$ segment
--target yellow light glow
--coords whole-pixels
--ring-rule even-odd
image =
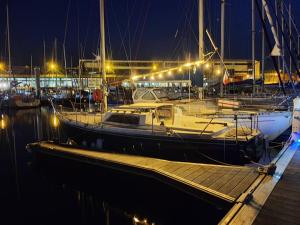
[[[196,66],[199,67],[200,65],[200,61],[198,62],[196,62]]]
[[[168,71],[168,75],[171,76],[172,75],[172,71]]]
[[[209,64],[211,63],[206,63],[205,66],[206,69],[209,69],[211,65]]]
[[[0,71],[6,70],[5,69],[5,64],[1,62],[0,65]]]
[[[217,69],[216,72],[217,75],[220,75],[221,74],[221,70],[219,69]]]
[[[180,72],[182,72],[182,68],[181,67],[177,70]]]
[[[186,62],[185,67],[189,67],[193,64],[191,63],[187,63]]]
[[[157,70],[157,65],[154,64],[152,67],[153,70]]]
[[[1,119],[0,123],[0,127],[3,131],[6,127],[6,123],[4,119]]]
[[[55,62],[50,62],[48,65],[50,71],[54,71],[57,70],[58,66]]]
[[[144,81],[146,78],[146,76],[143,76]]]
[[[138,76],[134,75],[132,75],[131,78],[133,80],[137,80],[138,78]]]
[[[0,118],[0,129],[3,130],[7,128],[8,124],[8,118],[6,115],[5,117],[3,113]]]
[[[138,218],[134,216],[133,219],[135,223],[136,223],[140,222]]]
[[[53,115],[51,118],[51,123],[54,128],[57,128],[59,125],[59,120],[56,115]]]
[[[154,80],[154,76],[153,75],[149,78],[152,80]]]
[[[163,74],[161,73],[157,76],[160,78],[164,77],[163,76]]]

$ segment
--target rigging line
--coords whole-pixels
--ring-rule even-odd
[[[183,29],[181,30],[183,30],[182,34],[188,34],[188,15],[190,15],[189,8],[187,4],[186,9],[186,13],[184,14],[183,25],[182,24]],[[186,52],[187,44],[187,37],[186,35],[182,35],[182,40],[181,38],[179,45],[180,43],[181,52]]]
[[[178,4],[178,10],[180,14],[179,19],[177,26],[176,33],[178,34],[175,38],[172,44],[170,45],[172,46],[176,45],[175,48],[175,49],[171,55],[175,55],[171,58],[175,57],[176,53],[176,49],[180,47],[183,41],[181,40],[185,38],[184,37],[182,34],[183,32],[180,31],[184,29],[179,29],[179,27],[183,27],[183,24],[185,20],[185,12],[186,12],[188,7],[186,3],[186,1],[180,1]],[[176,37],[180,36],[179,37],[179,38]],[[179,47],[176,47],[177,46]]]
[[[147,1],[146,9],[144,14],[144,18],[141,30],[140,37],[137,42],[136,50],[135,55],[135,59],[137,58],[138,54],[141,44],[142,39],[144,32],[145,25],[147,20],[151,5],[151,1]]]
[[[71,2],[71,0],[69,0],[67,8],[67,12],[66,19],[65,28],[64,35],[63,44],[65,45],[67,33],[68,25],[69,18],[69,14]]]
[[[129,1],[127,1],[126,7],[128,16],[127,25],[127,27],[125,31],[124,32],[125,39],[128,35],[128,40],[129,56],[130,60],[132,59],[132,55],[131,42],[131,35],[130,26],[132,19],[134,10],[136,6],[136,0],[134,2],[131,11],[129,8]]]
[[[298,28],[292,15],[289,15],[289,10],[285,2],[283,0],[283,2],[286,12],[288,12],[289,18],[290,18],[296,32],[299,37],[300,34]]]
[[[191,9],[190,16],[188,23],[189,26],[188,27],[190,28],[191,32],[192,33],[195,40],[196,40],[197,46],[199,46],[199,41],[197,35],[196,35],[192,25],[192,24],[191,20],[192,22],[193,13],[195,5],[194,3],[195,3],[193,0],[193,4]]]
[[[112,52],[111,32],[109,24],[110,19],[109,16],[111,14],[106,14],[105,17],[106,18],[108,19],[105,19],[105,28],[107,28],[107,35],[108,43],[108,47],[106,47],[106,51],[107,57],[108,59],[112,59],[113,58],[112,54],[113,50]]]
[[[80,25],[79,10],[79,0],[76,1],[77,15],[77,40],[78,56],[78,60],[81,59],[81,55],[80,44]]]
[[[186,18],[186,35],[187,33],[186,40],[186,52],[190,52],[191,50],[191,36],[190,29],[193,33],[193,29],[191,23],[192,18],[193,14],[194,5],[193,3],[190,7],[189,12]],[[195,1],[191,2],[194,3],[194,2]]]
[[[285,34],[284,33],[280,25],[279,27],[278,25],[279,29],[280,33],[281,33],[285,43],[288,47],[287,49],[291,57],[292,61],[293,64],[296,70],[298,77],[300,77],[300,71],[299,71],[297,63],[291,50],[291,46],[290,46]],[[278,16],[275,15],[276,21],[279,23],[280,22]],[[273,10],[274,12],[274,8],[271,3],[271,7]]]
[[[298,54],[298,49],[297,49],[298,47],[296,43],[296,41],[294,37],[290,31],[289,26],[286,21],[285,15],[281,12],[281,11],[280,9],[280,14],[283,18],[283,21],[285,29],[287,30],[288,36],[291,40],[292,44],[291,46],[288,42],[286,42],[286,38],[284,37],[284,42],[288,43],[287,44],[287,45],[290,49],[293,48],[294,52],[295,52],[297,57],[299,57]],[[281,30],[283,34],[283,37],[284,35],[282,28],[281,29]],[[277,16],[276,20],[278,21],[279,19]]]
[[[266,39],[266,42],[268,46],[270,52],[271,52],[273,47],[272,45],[269,37],[267,28],[264,20],[263,19],[261,9],[260,11],[261,7],[259,4],[258,0],[255,0],[256,7],[262,24],[264,31]],[[279,81],[281,89],[284,95],[286,95],[286,92],[281,78],[279,69],[276,57],[275,56],[271,56],[272,61],[275,69],[278,76]]]
[[[84,38],[83,44],[83,48],[82,52],[84,58],[85,55],[85,53],[87,42],[88,36],[90,31],[91,23],[91,18],[92,12],[91,1],[89,1],[90,5],[89,3],[89,12],[88,21],[88,25],[86,29],[86,34]]]
[[[147,8],[149,4],[149,2],[147,2],[147,5],[143,5],[142,9],[140,11],[139,16],[137,21],[139,22],[137,23],[135,31],[134,30],[133,40],[135,40],[137,39],[136,43],[140,41],[144,27],[147,16],[148,11],[147,9],[149,8]],[[137,45],[136,45],[134,55],[135,60],[137,56]],[[139,37],[136,36],[138,36],[137,33],[140,27],[141,27],[142,31],[140,33]]]
[[[113,59],[112,50],[111,37],[111,33],[109,24],[108,19],[105,19],[105,21],[107,29],[108,45],[110,47],[106,48],[106,49],[108,58]]]
[[[112,10],[115,21],[117,28],[118,31],[120,36],[121,41],[121,45],[120,48],[122,48],[123,47],[126,59],[129,60],[128,54],[126,48],[123,37],[122,36],[122,35],[119,24],[117,20],[117,18],[113,5],[113,1],[111,5],[111,10]]]

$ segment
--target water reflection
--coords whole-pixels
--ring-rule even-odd
[[[0,112],[1,117],[0,124],[1,128],[0,133],[0,176],[1,180],[0,191],[0,207],[1,213],[0,224],[8,225],[13,224],[49,225],[58,224],[86,225],[147,224],[173,224],[199,224],[199,221],[206,224],[215,224],[225,213],[227,209],[210,205],[174,189],[155,180],[140,178],[136,176],[130,176],[100,168],[96,169],[88,166],[83,166],[78,163],[70,163],[56,159],[37,159],[25,149],[26,144],[39,140],[54,140],[64,142],[66,138],[60,127],[57,119],[48,108],[4,112]],[[4,125],[2,130],[2,119]]]
[[[8,116],[4,114],[1,114],[0,123],[0,129],[3,130],[7,128],[8,124]]]

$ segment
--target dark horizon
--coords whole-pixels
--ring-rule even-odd
[[[186,1],[182,0],[163,0],[145,0],[135,1],[105,0],[106,19],[106,42],[107,58],[120,59],[170,59],[174,60],[183,59],[190,53],[192,58],[196,58],[198,50],[197,0]],[[33,56],[33,65],[40,66],[43,62],[43,43],[45,39],[47,62],[52,58],[55,38],[57,38],[57,54],[58,60],[62,65],[63,59],[62,45],[65,37],[67,60],[68,66],[78,64],[78,58],[94,58],[98,48],[99,36],[99,0],[93,0],[62,0],[42,1],[34,0],[28,1],[13,0],[9,1],[12,65],[30,65],[30,57]],[[226,6],[226,37],[225,58],[251,58],[251,0],[244,1],[228,0]],[[220,41],[220,0],[205,1],[206,27],[212,34],[218,46]],[[6,34],[6,7],[7,1],[0,1],[1,27],[0,45],[1,49],[0,55],[2,60],[7,61]],[[261,59],[260,48],[261,27],[258,15],[256,12],[257,28],[257,33],[256,59]],[[300,2],[295,0],[287,0],[286,3],[291,2],[293,6],[293,14],[297,24],[300,18],[296,10],[300,8]],[[206,40],[205,46],[207,51],[211,50],[210,43]]]

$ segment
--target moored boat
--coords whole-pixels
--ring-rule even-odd
[[[210,163],[220,163],[243,164],[252,160],[255,161],[260,158],[264,145],[263,136],[259,130],[244,127],[237,123],[233,123],[217,118],[198,118],[194,116],[189,116],[184,114],[181,108],[169,103],[140,103],[138,104],[126,105],[116,108],[110,110],[104,114],[76,113],[57,113],[59,119],[63,128],[69,137],[81,145],[98,150],[103,150],[121,152],[129,154],[143,155],[173,160]]]

